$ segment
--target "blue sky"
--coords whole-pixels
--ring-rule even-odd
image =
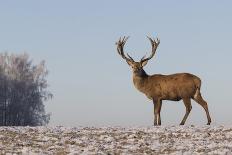
[[[0,50],[15,53],[27,52],[35,62],[45,59],[50,72],[48,79],[50,85],[49,89],[54,93],[54,99],[46,103],[46,111],[52,113],[50,125],[79,126],[91,126],[114,125],[128,126],[132,125],[141,126],[151,126],[153,121],[153,104],[142,94],[135,89],[132,82],[132,74],[130,69],[124,61],[117,55],[115,44],[119,37],[125,35],[130,37],[125,49],[131,56],[137,60],[150,52],[150,45],[145,35],[159,37],[161,41],[155,57],[144,68],[148,74],[170,74],[180,72],[188,72],[198,75],[202,80],[202,94],[208,102],[211,115],[214,124],[232,124],[231,116],[232,102],[231,96],[232,78],[231,65],[232,52],[231,42],[232,38],[231,1],[202,1],[198,0],[182,1],[125,1],[121,0],[115,1],[100,0],[96,1],[87,0],[83,1],[61,1],[50,0],[30,1],[23,0],[19,1],[1,1],[0,6]],[[165,101],[161,113],[162,123],[166,125],[179,124],[185,112],[185,108],[182,102],[175,102]],[[206,124],[205,111],[192,100],[193,109],[186,123],[191,124]]]

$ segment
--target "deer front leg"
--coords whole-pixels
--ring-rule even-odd
[[[160,114],[162,105],[162,101],[160,100],[159,99],[157,106],[157,111],[158,115],[157,113],[158,121],[157,119],[158,123],[156,124],[161,125],[161,118]]]
[[[160,114],[162,103],[162,101],[158,99],[153,99],[154,109],[154,126],[159,125],[161,125],[161,119]]]
[[[158,125],[157,124],[157,116],[155,110],[157,105],[157,101],[154,99],[153,98],[154,111],[154,126]]]

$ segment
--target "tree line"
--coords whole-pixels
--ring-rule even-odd
[[[38,64],[34,65],[32,61],[27,53],[22,54],[18,54],[0,53],[0,126],[31,126],[46,125],[50,119],[50,115],[45,112],[44,100],[45,101],[52,98],[52,93],[47,90],[48,84],[46,79],[48,72],[45,65],[45,61],[42,61]]]

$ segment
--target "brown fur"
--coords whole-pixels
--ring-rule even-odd
[[[177,101],[181,99],[182,98],[193,98],[196,91],[200,86],[201,82],[199,78],[191,74],[187,73],[177,73],[179,74],[165,75],[155,75],[144,77],[140,77],[134,74],[133,77],[133,81],[136,88],[147,96],[149,99],[158,98],[162,100],[170,100]]]
[[[151,42],[152,46],[152,55],[148,58],[142,58],[140,62],[135,62],[128,54],[128,57],[124,56],[123,47],[125,43],[128,38],[124,37],[121,41],[121,39],[117,42],[118,48],[118,52],[127,62],[131,67],[133,71],[133,81],[134,85],[138,90],[146,95],[149,99],[153,100],[154,108],[154,125],[161,125],[161,120],[160,113],[162,105],[162,100],[178,101],[182,99],[186,108],[186,112],[180,124],[180,125],[184,125],[187,118],[192,108],[191,103],[191,99],[195,100],[199,104],[203,107],[206,113],[208,121],[209,126],[211,122],[211,120],[208,109],[207,103],[202,97],[200,92],[201,82],[200,78],[192,74],[188,73],[179,73],[168,75],[155,74],[150,76],[142,68],[147,64],[148,60],[153,57],[157,47],[159,44],[159,40],[156,41],[149,38]]]

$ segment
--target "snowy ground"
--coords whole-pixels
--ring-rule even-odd
[[[0,127],[0,154],[13,154],[11,153],[20,154],[232,154],[232,127],[219,126],[215,127],[209,126],[204,126],[200,127],[194,126],[163,126],[159,127],[140,127],[136,128],[108,127],[97,128],[91,127],[79,127],[75,128],[59,127]]]

